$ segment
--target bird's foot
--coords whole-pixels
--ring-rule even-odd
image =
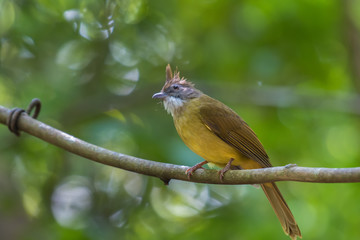
[[[185,172],[186,173],[189,180],[190,180],[191,176],[197,169],[202,168],[202,166],[208,163],[207,161],[202,161],[204,162],[201,162],[197,164],[192,167],[187,169]]]
[[[229,170],[232,168],[231,164],[234,160],[232,157],[229,162],[226,164],[224,168],[219,171],[219,173],[220,181],[223,182],[224,174]]]

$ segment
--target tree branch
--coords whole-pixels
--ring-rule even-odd
[[[222,183],[220,182],[218,174],[216,170],[212,170],[198,169],[192,176],[190,181],[185,173],[188,167],[158,162],[142,159],[111,151],[94,145],[81,140],[32,118],[23,112],[18,121],[18,129],[45,141],[82,157],[107,165],[138,173],[159,178],[166,183],[173,179],[202,183],[221,184],[252,184],[277,181],[291,181],[308,182],[331,183],[360,182],[360,167],[354,168],[313,168],[301,167],[290,165],[283,167],[278,167],[249,170],[231,170],[226,173]],[[0,123],[5,124],[10,113],[10,109],[0,106]]]

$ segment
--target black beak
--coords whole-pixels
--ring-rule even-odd
[[[151,97],[154,99],[163,99],[167,97],[167,95],[165,93],[161,92],[157,93],[156,93]]]

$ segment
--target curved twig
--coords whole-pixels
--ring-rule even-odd
[[[308,182],[331,183],[360,182],[360,167],[354,168],[315,168],[299,167],[295,165],[288,165],[284,167],[277,167],[261,169],[247,170],[229,170],[221,183],[217,172],[217,170],[198,169],[189,181],[185,172],[189,167],[158,162],[142,159],[111,151],[94,145],[81,140],[32,118],[26,114],[22,113],[17,123],[18,129],[68,151],[83,157],[100,163],[145,175],[157,177],[167,183],[172,179],[195,182],[217,184],[252,184],[277,181],[291,181]],[[10,114],[10,109],[0,106],[0,123],[6,124],[6,121]]]
[[[6,125],[7,125],[9,130],[17,136],[20,136],[20,133],[18,127],[18,120],[23,112],[24,112],[30,116],[32,111],[35,107],[35,111],[33,115],[32,114],[32,118],[36,119],[38,116],[40,112],[41,106],[41,102],[39,99],[35,98],[30,102],[30,103],[26,111],[23,109],[19,108],[15,108],[11,110],[10,111],[8,118],[7,116]]]

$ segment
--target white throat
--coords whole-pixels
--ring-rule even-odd
[[[164,107],[167,112],[173,116],[174,116],[175,112],[182,108],[185,102],[185,100],[171,96],[170,96],[165,99],[164,100]]]

